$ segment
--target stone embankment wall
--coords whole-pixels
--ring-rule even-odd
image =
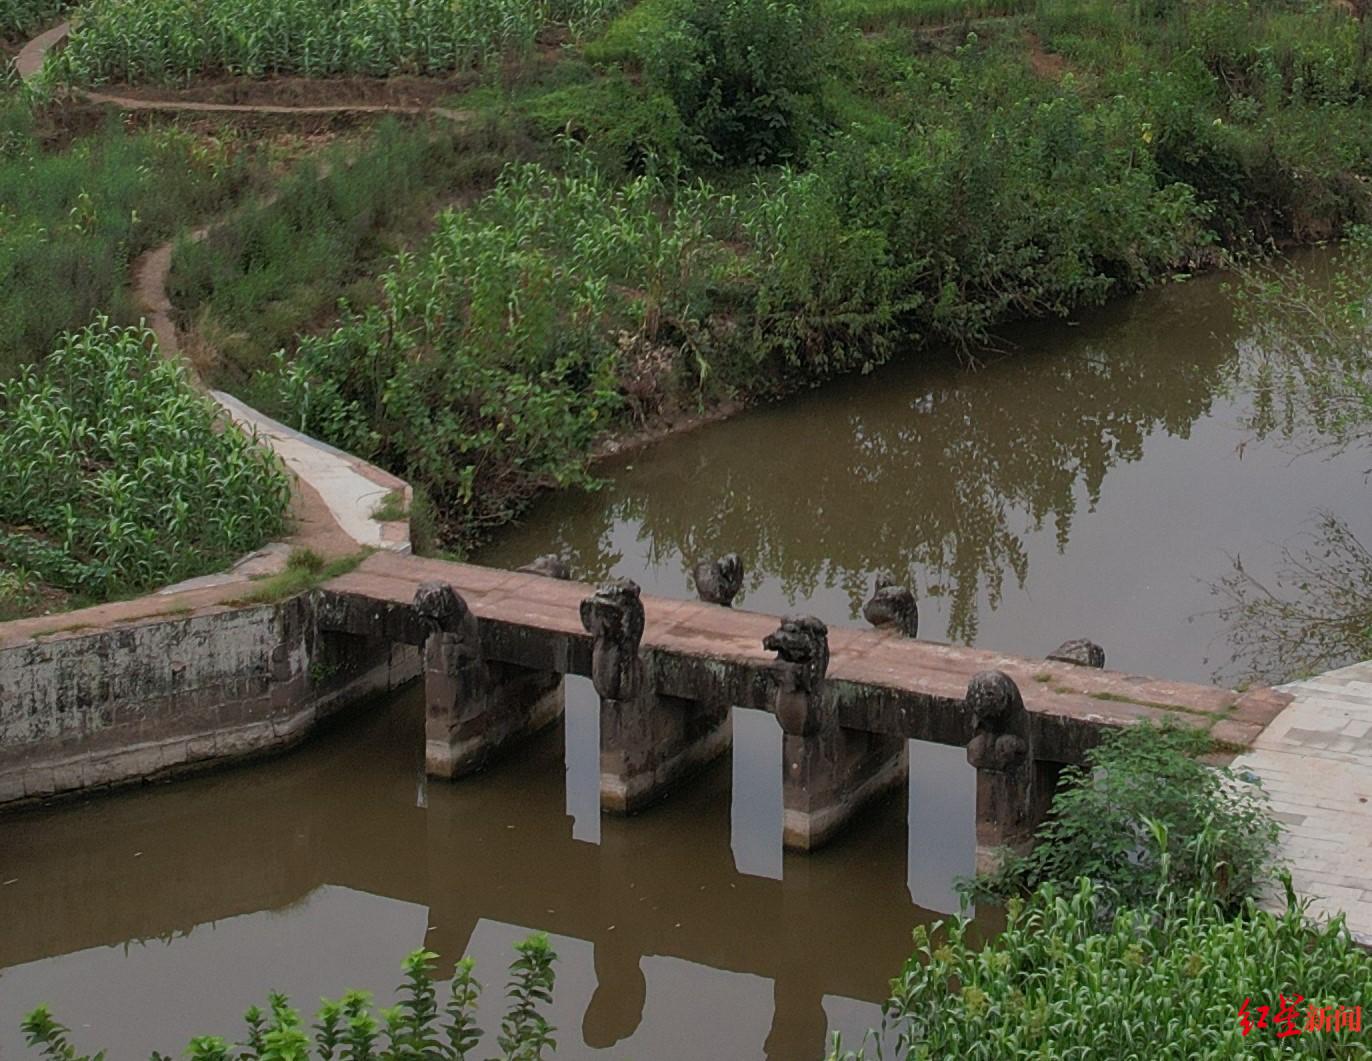
[[[207,610],[188,615],[156,617],[107,628],[74,631],[0,646],[0,804],[35,801],[58,794],[158,777],[283,749],[303,738],[319,722],[360,697],[392,689],[420,675],[420,653],[413,647],[317,630],[311,594],[277,603]]]

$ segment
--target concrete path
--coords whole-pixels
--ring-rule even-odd
[[[1234,761],[1234,769],[1255,772],[1272,799],[1272,809],[1285,827],[1279,854],[1290,869],[1297,893],[1312,900],[1311,914],[1324,918],[1345,911],[1349,929],[1365,946],[1372,945],[1372,664],[1370,660],[1280,688],[1295,698],[1253,741],[1250,749]],[[1280,888],[1266,902],[1274,911],[1285,907]]]
[[[373,518],[373,513],[389,494],[396,493],[407,512],[413,493],[407,483],[346,453],[285,426],[224,392],[210,391],[211,395],[237,424],[266,441],[297,478],[317,491],[338,526],[360,546],[404,554],[411,552],[408,519],[382,522]]]

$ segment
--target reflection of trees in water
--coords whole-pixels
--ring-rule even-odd
[[[1252,411],[1246,424],[1258,439],[1271,438],[1308,452],[1372,447],[1372,280],[1372,240],[1360,235],[1342,246],[1338,254],[1294,269],[1268,262],[1251,263],[1241,276],[1238,305],[1250,332],[1236,371],[1237,382],[1252,394]],[[1218,674],[1274,682],[1312,674],[1372,656],[1372,554],[1339,514],[1317,511],[1312,533],[1304,539],[1284,542],[1273,577],[1261,581],[1235,557],[1231,573],[1211,585],[1220,604],[1216,614],[1229,625],[1232,659]]]
[[[977,634],[980,596],[997,607],[1008,571],[1021,586],[1029,574],[1024,535],[1052,523],[1059,552],[1068,541],[1081,487],[1094,508],[1109,469],[1140,458],[1145,438],[1159,429],[1184,437],[1211,406],[1229,346],[1211,339],[1190,320],[1165,319],[1133,323],[1109,353],[1082,341],[1049,356],[1009,358],[977,373],[901,370],[863,382],[861,389],[801,400],[779,416],[749,417],[715,428],[710,451],[684,437],[671,452],[652,455],[653,476],[624,475],[613,486],[594,527],[562,538],[585,577],[602,577],[617,561],[611,532],[615,521],[637,521],[653,564],[739,551],[748,569],[750,590],[774,578],[792,598],[806,598],[822,585],[843,588],[856,615],[874,569],[922,573],[922,595],[949,597],[948,638],[970,642]]]
[[[1257,579],[1236,557],[1232,572],[1211,587],[1221,604],[1217,614],[1228,623],[1233,654],[1229,669],[1220,673],[1272,683],[1309,675],[1372,656],[1372,553],[1345,523],[1331,513],[1321,512],[1306,544],[1288,543],[1281,547],[1281,563],[1270,582]]]

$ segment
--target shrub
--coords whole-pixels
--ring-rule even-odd
[[[817,0],[672,0],[666,10],[665,31],[654,27],[653,36],[643,44],[645,77],[674,101],[698,157],[727,165],[766,163],[798,156],[817,123],[819,92],[826,74],[826,25]]]
[[[1049,881],[1065,889],[1081,876],[1095,881],[1097,897],[1111,906],[1145,906],[1162,893],[1205,895],[1225,909],[1237,909],[1268,877],[1278,832],[1260,789],[1226,769],[1214,769],[1193,757],[1208,749],[1208,738],[1199,731],[1140,724],[1112,732],[1087,755],[1086,765],[1066,769],[1048,821],[1038,830],[1033,851],[1025,857],[1007,857],[997,876],[977,878],[971,892],[1001,897],[1028,892]]]
[[[102,595],[141,589],[215,570],[262,544],[282,529],[292,490],[276,455],[223,420],[218,407],[188,384],[183,368],[162,358],[147,329],[114,327],[103,317],[82,331],[65,336],[40,369],[27,368],[0,389],[0,563],[26,569],[53,587]]]
[[[1362,1030],[1304,1030],[1313,1014],[1360,1006],[1372,991],[1372,961],[1349,936],[1341,918],[1322,927],[1310,924],[1292,896],[1286,912],[1277,917],[1246,903],[1239,918],[1226,919],[1206,896],[1162,893],[1155,909],[1118,911],[1101,932],[1099,914],[1114,899],[1084,878],[1070,890],[1046,883],[1026,902],[1011,902],[1005,930],[981,948],[970,945],[966,920],[915,929],[916,951],[893,982],[883,1028],[902,1058],[964,1058],[991,1061],[1046,1057],[1188,1059],[1367,1056]],[[1297,1034],[1278,1039],[1281,997],[1291,1004]],[[1245,1036],[1238,1012],[1247,1000],[1253,1026]],[[836,1040],[830,1061],[854,1058]],[[1261,1006],[1271,1007],[1265,1027],[1257,1027]]]
[[[336,1000],[323,1000],[313,1029],[313,1041],[285,996],[273,992],[266,1013],[253,1006],[244,1017],[249,1030],[245,1042],[234,1046],[218,1036],[192,1038],[184,1054],[192,1061],[325,1061],[337,1057],[375,1061],[467,1061],[484,1034],[475,1023],[475,1009],[482,986],[473,977],[474,963],[469,957],[458,961],[442,1016],[434,980],[437,954],[419,949],[403,962],[405,978],[397,1005],[374,1013],[369,995],[353,991]],[[538,1061],[555,1048],[554,1031],[540,1011],[551,1002],[556,955],[545,935],[538,934],[517,945],[508,988],[509,1009],[502,1021],[498,1043],[503,1061]],[[92,1057],[78,1054],[69,1040],[69,1029],[56,1022],[46,1007],[38,1007],[24,1019],[23,1030],[29,1045],[38,1048],[48,1061],[103,1061],[104,1051]],[[170,1061],[155,1052],[152,1061]]]
[[[734,260],[708,234],[713,207],[708,187],[680,188],[671,207],[659,210],[666,191],[661,183],[644,176],[615,188],[589,168],[558,177],[538,165],[511,167],[494,191],[468,212],[446,211],[428,245],[418,255],[402,254],[382,278],[383,304],[349,314],[331,335],[303,339],[293,361],[281,354],[277,386],[288,416],[303,429],[386,466],[424,489],[445,524],[447,544],[461,546],[507,519],[542,485],[585,482],[590,446],[622,404],[620,372],[636,351],[667,347],[692,330],[710,278]]]

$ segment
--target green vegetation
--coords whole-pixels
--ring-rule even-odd
[[[36,31],[54,24],[60,15],[69,5],[68,0],[0,0],[0,41],[21,41]]]
[[[826,25],[817,4],[772,0],[720,0],[716,3],[701,3],[696,0],[670,0],[661,7],[666,30],[641,37],[646,78],[671,100],[681,118],[687,151],[707,162],[733,165],[771,163],[798,155],[815,127],[819,92],[825,75]]]
[[[897,1056],[915,1059],[968,1058],[989,1061],[1041,1057],[1207,1059],[1302,1057],[1366,1057],[1365,1030],[1331,1029],[1335,1013],[1361,1005],[1372,989],[1372,960],[1353,942],[1341,920],[1320,927],[1310,923],[1295,900],[1280,917],[1245,905],[1236,919],[1223,918],[1205,894],[1185,895],[1164,890],[1150,907],[1118,911],[1101,928],[1101,906],[1110,899],[1086,878],[1070,889],[1045,884],[1027,901],[1011,901],[1005,930],[982,948],[970,945],[964,920],[915,931],[916,952],[893,982],[883,1030],[896,1044]],[[1278,1039],[1281,995],[1291,1004],[1296,1035]],[[1312,1009],[1329,1014],[1331,1030],[1305,1030]],[[1245,1037],[1238,1013],[1247,998],[1253,1026]],[[836,1043],[830,1061],[854,1058]],[[1265,1027],[1258,1027],[1259,1006],[1271,1007]]]
[[[507,159],[522,151],[516,132],[479,117],[454,129],[446,123],[407,125],[388,119],[360,142],[346,141],[299,165],[280,181],[269,200],[247,206],[225,224],[215,226],[204,240],[178,240],[167,285],[182,328],[193,329],[201,346],[210,352],[216,382],[243,390],[276,350],[294,346],[297,335],[332,319],[340,297],[355,305],[374,303],[381,295],[375,278],[387,259],[431,226],[435,212],[458,197],[473,198],[494,184]],[[271,404],[270,395],[248,395],[254,403]]]
[[[115,327],[102,317],[82,331],[64,336],[40,369],[27,368],[0,389],[0,565],[64,590],[102,597],[139,590],[218,569],[281,531],[290,495],[289,481],[275,456],[222,419],[217,406],[191,388],[180,365],[163,360],[146,329]]]
[[[229,603],[244,605],[276,603],[290,598],[352,570],[370,554],[369,550],[363,550],[328,561],[309,548],[294,548],[289,555],[285,569],[256,583],[250,591]]]
[[[1204,893],[1225,909],[1236,910],[1270,875],[1278,828],[1267,812],[1265,795],[1253,784],[1227,770],[1212,768],[1195,758],[1210,748],[1203,731],[1140,724],[1110,733],[1088,754],[1085,765],[1065,768],[1051,818],[1038,831],[1032,853],[1021,857],[1006,855],[996,876],[978,878],[969,889],[975,895],[1002,899],[1026,895],[1047,882],[1069,891],[1080,877],[1092,878],[1097,902],[1109,908],[1145,906],[1160,894]]]
[[[402,255],[381,279],[382,304],[349,313],[332,335],[304,337],[293,360],[285,360],[275,383],[288,416],[300,428],[383,465],[422,485],[449,522],[449,535],[461,541],[506,520],[540,484],[583,482],[590,444],[622,404],[620,368],[641,364],[644,406],[655,400],[656,366],[672,362],[659,346],[666,334],[686,334],[697,319],[705,288],[737,266],[733,255],[708,234],[716,209],[708,188],[682,189],[667,215],[658,212],[661,185],[646,176],[616,187],[591,170],[560,177],[535,164],[510,168],[493,192],[467,211],[446,211],[422,252]]]
[[[87,0],[67,47],[50,61],[56,76],[67,82],[86,85],[117,81],[171,84],[214,73],[256,77],[275,74],[296,74],[313,77],[337,75],[439,74],[474,69],[508,52],[530,51],[539,31],[551,25],[566,26],[575,34],[582,33],[619,7],[616,0],[467,0],[457,5],[445,0],[345,0],[150,0],[134,4],[119,0]]]
[[[471,958],[459,960],[441,1013],[435,978],[437,954],[420,949],[403,962],[404,978],[396,1005],[374,1012],[370,995],[353,990],[337,1000],[323,1000],[313,1028],[307,1030],[285,996],[271,993],[266,1013],[254,1006],[245,1015],[248,1033],[245,1042],[235,1045],[215,1035],[192,1038],[183,1055],[193,1061],[327,1061],[338,1056],[363,1061],[474,1061],[483,1032],[476,1023],[475,1011],[481,990]],[[506,994],[507,1008],[496,1040],[501,1061],[538,1061],[555,1048],[553,1029],[541,1012],[551,1001],[556,956],[545,935],[538,934],[517,945]],[[46,1007],[38,1007],[22,1022],[26,1040],[50,1061],[102,1061],[104,1054],[80,1055],[70,1041],[69,1029],[56,1022]],[[163,1055],[154,1053],[151,1061],[171,1061]]]
[[[395,490],[388,493],[372,512],[372,518],[378,521],[387,522],[405,519],[409,515],[402,491]]]
[[[894,1045],[900,1058],[1150,1057],[1169,1058],[1366,1057],[1361,1026],[1335,1028],[1334,1014],[1357,1007],[1372,988],[1372,960],[1351,938],[1341,918],[1323,925],[1311,923],[1283,873],[1287,907],[1279,916],[1256,907],[1257,893],[1273,878],[1271,857],[1279,829],[1250,782],[1227,771],[1212,770],[1190,756],[1206,749],[1198,733],[1140,725],[1118,732],[1093,752],[1085,768],[1069,771],[1030,856],[1008,857],[1000,873],[974,882],[979,897],[1008,897],[1006,928],[983,946],[972,944],[966,918],[915,930],[915,952],[894,980],[881,1031],[863,1046]],[[848,1061],[863,1054],[846,1053],[836,1038],[830,1061]],[[1247,999],[1252,1026],[1245,1036],[1239,1013]],[[1278,1039],[1283,1012],[1296,1030]]]
[[[1046,0],[1031,18],[988,20],[954,31],[911,31],[925,19],[920,5],[799,4],[762,0],[648,0],[627,10],[556,70],[468,100],[474,110],[529,137],[578,141],[562,158],[546,153],[536,182],[517,166],[487,199],[445,217],[427,246],[398,258],[376,291],[339,272],[302,285],[314,307],[345,291],[352,306],[337,334],[281,341],[280,373],[259,375],[251,396],[279,395],[282,415],[407,477],[431,496],[443,546],[459,550],[513,514],[542,484],[584,481],[584,464],[599,433],[668,409],[729,396],[770,396],[843,371],[864,370],[921,340],[973,349],[1009,318],[1068,312],[1216,260],[1223,249],[1267,238],[1310,238],[1370,215],[1361,174],[1371,175],[1360,26],[1340,16],[1209,1],[1185,20],[1073,0]],[[236,287],[256,282],[244,256],[220,251],[218,277],[185,252],[187,307],[218,299],[207,341],[258,367],[266,338],[306,316],[287,282],[262,331],[247,323],[260,303],[237,301]],[[285,249],[263,252],[260,291],[271,291],[274,262],[291,263]],[[527,230],[527,245],[477,234],[498,224]],[[578,181],[595,190],[571,217],[563,201]],[[308,226],[280,214],[270,247]],[[304,256],[339,264],[351,250]],[[396,292],[423,289],[427,304]]]
[[[131,134],[114,120],[63,150],[53,150],[43,142],[52,135],[26,106],[0,105],[0,381],[49,350],[61,332],[84,327],[97,312],[122,324],[138,320],[130,290],[130,266],[138,254],[175,233],[180,226],[219,210],[246,187],[252,175],[251,154],[232,135],[205,139],[172,127]]]

